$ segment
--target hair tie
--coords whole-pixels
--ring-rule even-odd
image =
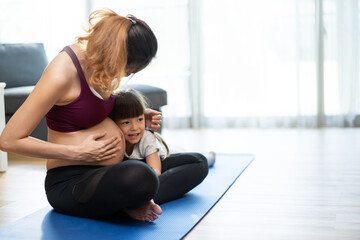
[[[136,24],[136,21],[130,17],[132,17],[132,15],[128,15],[128,16],[125,17],[133,23],[131,24]]]

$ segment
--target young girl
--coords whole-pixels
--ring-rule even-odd
[[[158,142],[164,146],[166,150],[165,158],[169,156],[169,148],[159,134],[146,129],[145,122],[146,101],[143,95],[137,91],[132,89],[120,91],[115,95],[115,106],[110,116],[120,128],[124,136],[126,145],[125,152],[125,159],[131,159],[144,160],[155,172],[159,177],[161,174],[161,160],[159,154],[160,149],[158,143]]]
[[[208,171],[208,162],[204,155],[197,153],[183,153],[169,154],[169,149],[159,135],[145,129],[145,122],[144,113],[146,109],[146,103],[144,97],[136,90],[129,89],[118,91],[115,95],[115,104],[110,117],[119,127],[122,131],[125,139],[125,159],[136,159],[146,162],[155,172],[159,177],[159,188],[154,198],[155,202],[159,204],[179,198],[202,182]],[[159,156],[159,147],[157,144],[157,139],[164,144],[167,153],[162,160]],[[214,158],[214,154],[209,154]]]

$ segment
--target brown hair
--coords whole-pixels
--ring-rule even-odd
[[[90,77],[88,80],[91,86],[98,87],[104,90],[112,91],[118,88],[122,77],[130,73],[134,73],[140,71],[148,65],[156,54],[157,50],[157,41],[155,36],[149,26],[143,21],[132,16],[128,17],[121,16],[109,9],[105,9],[92,12],[89,17],[89,22],[90,26],[86,35],[77,37],[77,42],[85,47],[85,56],[86,62],[85,69],[91,73]],[[116,77],[117,81],[113,82]]]
[[[139,91],[132,89],[126,89],[124,90],[120,90],[115,93],[115,103],[112,111],[109,116],[113,121],[124,119],[137,117],[145,114],[146,109],[147,105],[147,101],[144,95],[142,95]],[[166,143],[162,137],[157,132],[152,132],[162,145],[163,144],[167,152],[165,158],[169,156],[169,149]]]

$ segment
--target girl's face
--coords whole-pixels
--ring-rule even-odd
[[[140,115],[140,116],[132,118],[117,120],[116,123],[120,128],[124,135],[126,142],[126,144],[131,144],[133,145],[139,142],[143,135],[145,130],[145,117],[144,115]]]

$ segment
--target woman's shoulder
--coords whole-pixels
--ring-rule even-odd
[[[50,62],[48,66],[49,70],[55,73],[60,73],[66,75],[73,75],[77,73],[76,69],[70,57],[66,52],[62,51]]]
[[[74,82],[74,80],[77,76],[77,72],[75,67],[72,62],[71,58],[68,56],[66,52],[60,52],[48,65],[45,70],[42,78],[45,78],[47,82],[58,85],[63,86],[68,85]]]

